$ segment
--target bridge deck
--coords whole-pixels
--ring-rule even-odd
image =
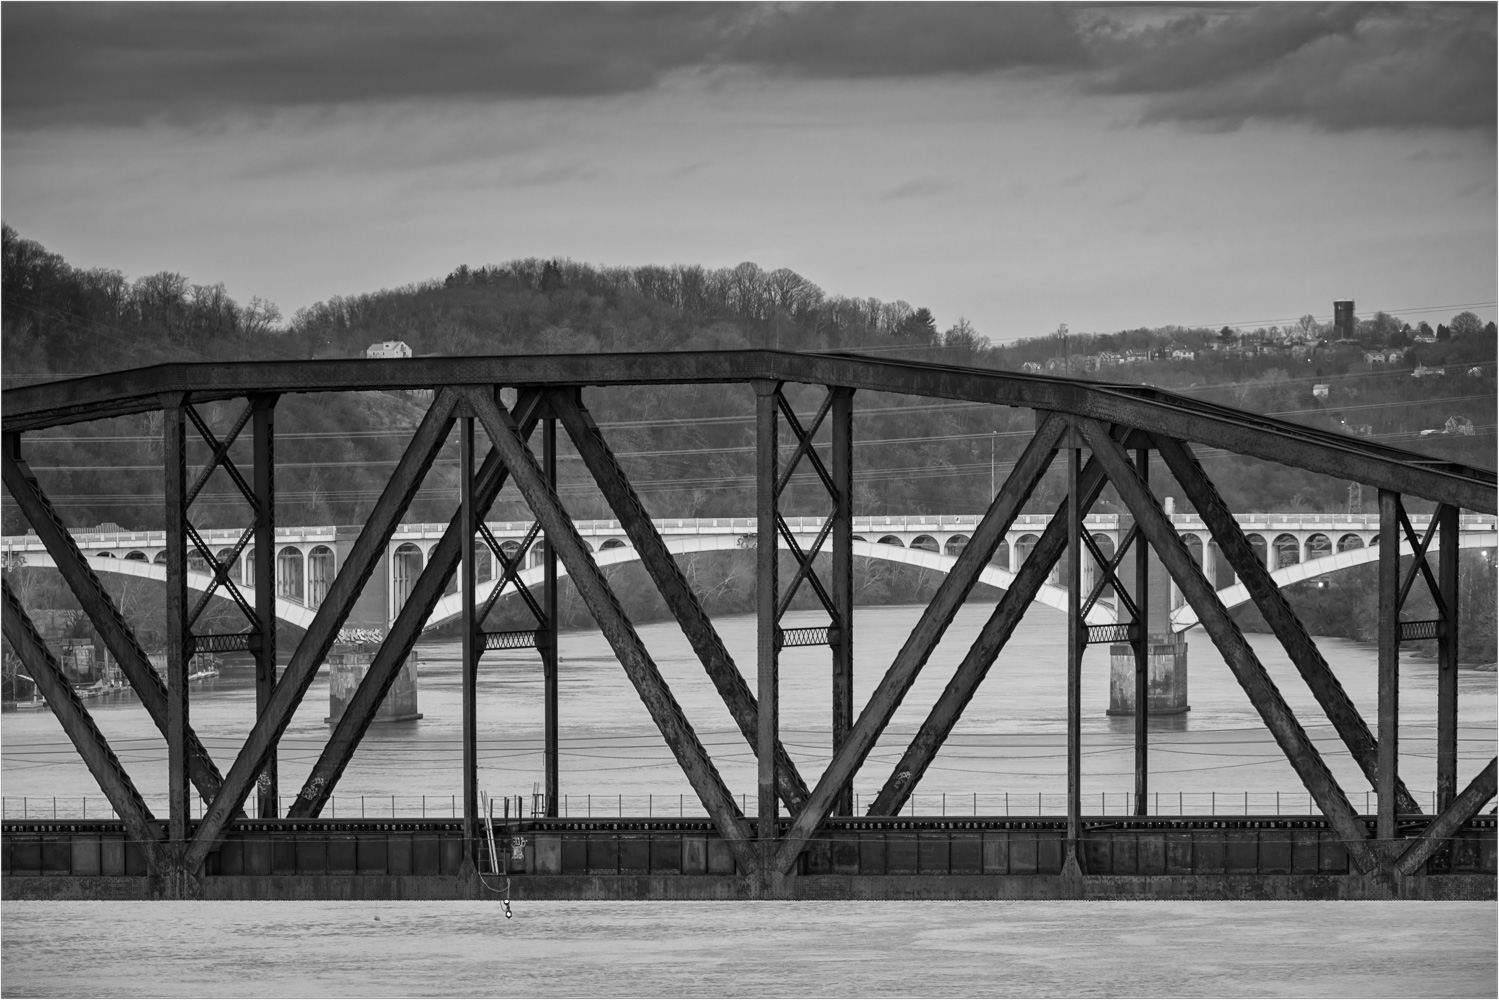
[[[516,898],[718,898],[754,895],[711,820],[646,818],[531,819],[495,826],[499,871],[481,851],[482,872],[465,871],[462,819],[242,819],[208,858],[203,877],[204,896],[212,898],[486,898],[508,878]],[[1204,877],[1212,894],[1240,898],[1348,898],[1380,893],[1352,864],[1343,841],[1322,816],[1083,817],[1084,896],[1186,895],[1201,898]],[[790,892],[856,898],[879,895],[955,898],[1051,898],[1065,894],[1062,877],[1067,818],[1060,815],[1032,817],[832,817],[799,859]],[[128,897],[152,895],[145,854],[114,820],[9,821],[0,835],[4,898],[64,897],[101,890]],[[1497,818],[1475,817],[1454,841],[1454,848],[1393,892],[1414,897],[1494,898]],[[1428,817],[1403,817],[1401,833],[1420,832]]]

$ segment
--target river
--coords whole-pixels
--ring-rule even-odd
[[[1097,995],[1178,996],[1495,996],[1497,922],[1493,903],[662,903],[528,903],[507,923],[492,905],[460,903],[9,903],[2,914],[4,995],[294,996]],[[1029,612],[919,789],[917,812],[1059,812],[1065,789],[1065,650],[1059,613],[1037,605]],[[1152,723],[1151,811],[1306,812],[1306,794],[1211,643],[1199,630],[1189,634],[1190,713]],[[601,635],[572,631],[561,641],[561,786],[569,813],[702,813]],[[374,726],[337,790],[338,814],[448,814],[458,792],[461,754],[456,643],[421,645],[420,722]],[[485,654],[479,692],[480,785],[494,795],[528,794],[541,779],[542,686],[535,651]],[[0,724],[6,814],[99,811],[103,801],[52,715],[8,713]],[[675,625],[657,622],[639,631],[731,788],[754,798],[754,759]],[[1085,811],[1123,812],[1132,785],[1132,719],[1107,717],[1108,650],[1095,646],[1083,663]],[[829,654],[823,647],[784,650],[781,670],[782,736],[803,774],[814,778],[828,758]],[[874,794],[988,613],[976,602],[963,609],[856,782],[861,798]],[[1429,800],[1435,773],[1435,662],[1407,655],[1402,667],[1402,774],[1419,799]],[[191,721],[223,768],[254,720],[250,673],[231,671],[194,692]],[[138,704],[125,700],[95,707],[95,717],[154,806],[165,801],[165,745]],[[1251,634],[1249,640],[1360,810],[1368,786],[1339,742],[1273,637]],[[856,703],[861,705],[918,618],[921,608],[861,608],[856,615]],[[1465,670],[1460,673],[1460,783],[1495,754],[1496,675]],[[327,734],[327,680],[317,679],[287,732],[280,755],[283,795],[294,794]],[[1377,706],[1374,649],[1324,637],[1318,646],[1367,720]],[[754,618],[740,615],[715,621],[754,688]]]

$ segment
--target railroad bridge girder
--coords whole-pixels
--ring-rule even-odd
[[[415,640],[455,574],[463,638],[464,742],[461,872],[481,865],[474,723],[476,666],[485,649],[534,644],[543,660],[547,719],[546,802],[557,803],[556,579],[564,567],[705,809],[740,878],[768,893],[786,892],[819,830],[851,812],[851,783],[961,606],[1003,545],[1026,547],[989,619],[869,809],[870,818],[897,816],[1031,602],[1059,575],[1067,620],[1068,806],[1059,826],[1061,880],[1085,893],[1090,862],[1081,806],[1080,663],[1090,641],[1132,646],[1141,706],[1150,638],[1142,624],[1156,559],[1226,661],[1360,877],[1430,877],[1430,863],[1495,795],[1495,761],[1459,790],[1456,748],[1457,562],[1462,510],[1495,514],[1495,474],[1149,389],[831,354],[757,352],[168,365],[5,392],[4,483],[162,731],[169,749],[169,815],[159,823],[58,670],[7,582],[4,637],[21,654],[166,894],[198,891],[209,859],[252,814],[277,819],[276,750],[282,734],[380,562],[399,551],[399,523],[438,452],[455,432],[460,445],[459,511],[411,565],[389,630],[286,818],[311,821],[327,801]],[[915,535],[901,548],[951,561],[928,607],[862,707],[853,705],[852,554],[881,538],[854,539],[852,420],[859,391],[888,391],[1035,410],[1035,433],[985,514],[964,533]],[[747,539],[756,556],[757,649],[753,691],[740,673],[588,410],[582,387],[694,382],[743,385],[755,393],[757,515]],[[278,676],[275,590],[245,591],[235,561],[253,562],[254,580],[300,577],[307,598],[307,560],[281,562],[274,520],[274,407],[280,393],[433,388],[432,402],[362,529],[316,576],[318,607]],[[1193,446],[1211,447],[1367,484],[1377,489],[1381,616],[1378,719],[1372,729],[1344,692],[1278,590],[1274,551],[1306,563],[1371,545],[1370,533],[1286,529],[1256,545],[1225,507]],[[66,423],[150,411],[163,413],[167,678],[162,682],[25,460],[25,434]],[[754,812],[741,811],[599,569],[610,545],[590,545],[556,494],[557,429],[565,433],[616,516],[626,541],[681,627],[759,764]],[[1379,799],[1371,832],[1227,612],[1210,562],[1221,559],[1265,618]],[[249,650],[258,659],[256,723],[226,772],[213,761],[189,725],[187,665],[195,651]],[[1399,644],[1417,638],[1438,642],[1437,815],[1423,817],[1398,775]],[[832,759],[820,775],[802,775],[779,741],[778,654],[786,645],[828,646],[832,669]],[[227,471],[255,518],[230,546],[215,545],[192,525],[191,504],[215,469]],[[484,622],[499,587],[481,596],[478,551],[505,585],[541,569],[540,601],[519,588],[539,626],[525,633],[485,633]],[[811,539],[790,527],[780,497],[798,469],[822,484],[833,512]],[[190,573],[207,574],[250,624],[233,636],[201,632],[206,596],[188,598]],[[495,537],[484,516],[507,482],[517,487],[536,522],[513,548]],[[1040,479],[1058,465],[1066,475],[1065,500],[1026,538],[1012,535]],[[1167,469],[1201,519],[1202,534],[1185,539],[1150,483],[1151,468]],[[1092,531],[1086,516],[1104,489],[1113,488],[1132,519],[1122,532]],[[784,629],[780,619],[804,587],[828,613],[825,627]],[[1148,808],[1149,742],[1145,711],[1136,714],[1135,803]],[[213,430],[195,408],[205,401],[245,399],[233,428]],[[1435,621],[1403,621],[1401,611],[1418,576],[1438,609]],[[789,383],[821,388],[816,414],[799,414],[783,390]],[[191,480],[186,460],[189,423],[214,456]],[[1422,531],[1404,507],[1408,496],[1437,505]],[[245,429],[253,456],[248,475],[235,465],[232,446]],[[1105,589],[1118,597],[1118,621],[1097,622]],[[194,787],[207,808],[196,823],[188,815]],[[777,552],[786,549],[796,568],[782,581]],[[544,538],[539,567],[523,555]],[[476,451],[475,424],[488,439],[488,454]]]

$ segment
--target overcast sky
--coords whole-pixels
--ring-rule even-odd
[[[543,255],[594,263],[790,267],[830,293],[926,305],[944,329],[964,316],[994,342],[1070,328],[1100,332],[1166,323],[1252,326],[1330,314],[1333,298],[1354,297],[1361,317],[1382,309],[1436,324],[1463,308],[1496,315],[1496,5],[1051,6],[1036,4],[622,5],[179,5],[6,3],[3,7],[3,214],[8,223],[79,265],[112,267],[132,278],[166,269],[277,303],[286,314],[318,300],[443,276],[455,267]]]

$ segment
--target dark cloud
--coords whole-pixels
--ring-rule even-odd
[[[1373,127],[1435,127],[1494,130],[1496,113],[1495,5],[1486,3],[1449,5],[1321,5],[1273,4],[1226,16],[1197,12],[1148,30],[1113,37],[1095,47],[1101,63],[1108,67],[1093,76],[1093,85],[1102,91],[1148,95],[1145,120],[1187,122],[1213,128],[1235,128],[1250,120],[1295,120],[1334,130]]]
[[[489,4],[6,4],[3,8],[3,105],[8,124],[64,121],[133,122],[160,115],[194,117],[234,108],[254,110],[298,105],[471,96],[578,96],[625,92],[649,87],[674,68],[701,62],[721,33],[721,20],[733,10],[702,5]]]
[[[1089,56],[1067,7],[1048,4],[1016,3],[872,3],[851,2],[789,5],[764,11],[727,47],[727,59],[812,77],[887,77],[985,72],[1021,67],[1071,68],[1086,64]]]
[[[227,112],[380,101],[597,96],[650,89],[675,70],[728,66],[812,78],[912,77],[1026,70],[1106,93],[1144,96],[1144,119],[1231,129],[1250,119],[1291,120],[1327,128],[1430,126],[1493,130],[1495,115],[1495,6],[1490,4],[1364,6],[1289,4],[1146,8],[1015,3],[605,4],[115,4],[11,3],[0,6],[0,67],[6,130],[52,124],[212,120]]]

